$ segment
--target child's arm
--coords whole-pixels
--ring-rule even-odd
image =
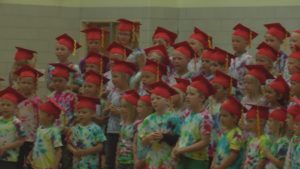
[[[210,135],[204,135],[202,139],[199,141],[191,145],[186,147],[178,148],[175,150],[175,155],[179,156],[178,155],[190,152],[193,152],[201,150],[205,147],[209,145],[210,141]]]
[[[219,166],[214,166],[214,162],[213,164],[212,167],[213,165],[212,169],[226,169],[231,165],[232,165],[233,162],[237,159],[239,155],[239,151],[231,151],[228,157],[223,160]]]
[[[261,159],[255,169],[264,169],[267,162],[267,160],[265,159]]]
[[[284,160],[281,160],[272,155],[273,154],[269,151],[264,149],[263,151],[264,155],[267,159],[271,161],[271,163],[273,163],[276,167],[281,168],[283,168],[284,164]]]
[[[163,136],[161,132],[155,132],[151,133],[144,137],[142,140],[143,145],[147,145],[151,144],[152,141],[159,140],[163,138]]]
[[[8,143],[1,147],[0,148],[0,155],[1,155],[8,150],[20,147],[22,146],[25,140],[25,138],[23,137],[21,138],[20,138],[17,140],[11,143]]]
[[[73,150],[73,155],[76,156],[86,156],[92,154],[98,153],[102,151],[103,149],[103,145],[104,144],[100,143],[95,146],[90,148],[84,149],[77,149],[70,145],[68,145],[68,147],[72,153]]]
[[[55,149],[55,164],[53,165],[53,169],[59,169],[59,165],[61,160],[62,154],[62,149],[59,147]]]

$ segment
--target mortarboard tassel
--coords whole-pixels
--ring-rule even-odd
[[[252,41],[251,43],[252,39],[252,32],[250,30],[249,35],[249,48],[251,48],[252,44],[251,45]]]
[[[256,119],[257,121],[256,125],[257,131],[257,135],[260,136],[261,136],[260,122],[259,111],[257,107]]]
[[[73,51],[72,55],[75,56],[76,52],[76,42],[77,44],[76,40],[74,40],[73,45]]]
[[[102,70],[103,65],[102,58],[99,66],[100,70],[99,69],[100,75],[102,75],[102,72],[103,68]],[[100,84],[100,89],[99,94],[101,98],[102,95],[102,78]]]
[[[211,37],[208,37],[208,48],[210,48],[211,50],[212,46],[212,41]]]
[[[101,48],[104,48],[104,46],[105,34],[103,30],[101,32]]]
[[[157,61],[157,71],[156,82],[159,82],[160,80],[160,76],[159,63]]]

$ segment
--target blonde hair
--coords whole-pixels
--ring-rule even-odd
[[[256,99],[262,96],[263,95],[263,91],[261,85],[262,85],[259,80],[251,75],[248,74],[245,76],[249,77],[249,78],[253,84],[254,86],[254,88],[252,88],[252,91],[247,93],[249,98],[252,99]]]

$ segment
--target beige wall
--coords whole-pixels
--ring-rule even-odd
[[[88,20],[115,20],[118,18],[123,17],[136,20],[140,20],[143,24],[141,28],[141,47],[148,47],[151,43],[151,36],[153,31],[157,25],[163,26],[180,33],[178,41],[184,40],[191,32],[194,26],[198,26],[213,36],[215,44],[220,47],[231,50],[230,37],[232,27],[239,22],[244,23],[261,34],[253,43],[254,47],[250,50],[253,54],[256,45],[261,41],[265,30],[262,24],[270,22],[281,22],[289,30],[294,30],[300,28],[300,6],[268,7],[200,7],[195,8],[185,7],[178,8],[168,7],[79,7],[47,6],[10,4],[0,4],[0,20],[1,24],[0,31],[0,61],[1,65],[0,70],[0,76],[7,77],[8,71],[12,63],[15,50],[14,46],[21,46],[39,51],[38,62],[38,68],[44,68],[47,63],[55,61],[54,51],[55,37],[62,33],[67,32],[81,42],[85,39],[80,32],[81,22]],[[76,63],[84,54],[84,50],[80,50],[78,55],[72,58]]]

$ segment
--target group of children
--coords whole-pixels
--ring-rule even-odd
[[[175,43],[177,34],[165,28],[157,27],[152,37],[153,46],[142,50],[138,45],[138,38],[140,23],[124,19],[118,19],[116,39],[104,50],[103,43],[109,32],[100,28],[92,27],[82,31],[86,36],[88,53],[81,61],[79,65],[73,63],[68,59],[82,46],[66,33],[57,38],[55,53],[58,61],[50,64],[44,74],[35,69],[36,51],[17,47],[14,64],[9,75],[9,86],[0,92],[0,169],[177,169],[300,169],[300,31],[295,31],[291,34],[279,23],[266,24],[265,41],[258,45],[255,56],[250,55],[246,50],[258,33],[239,23],[233,28],[232,39],[233,54],[212,44],[212,37],[196,27],[186,41]],[[44,75],[50,93],[46,98],[40,98],[37,89],[38,79]],[[279,49],[290,38],[291,53],[287,55]]]

